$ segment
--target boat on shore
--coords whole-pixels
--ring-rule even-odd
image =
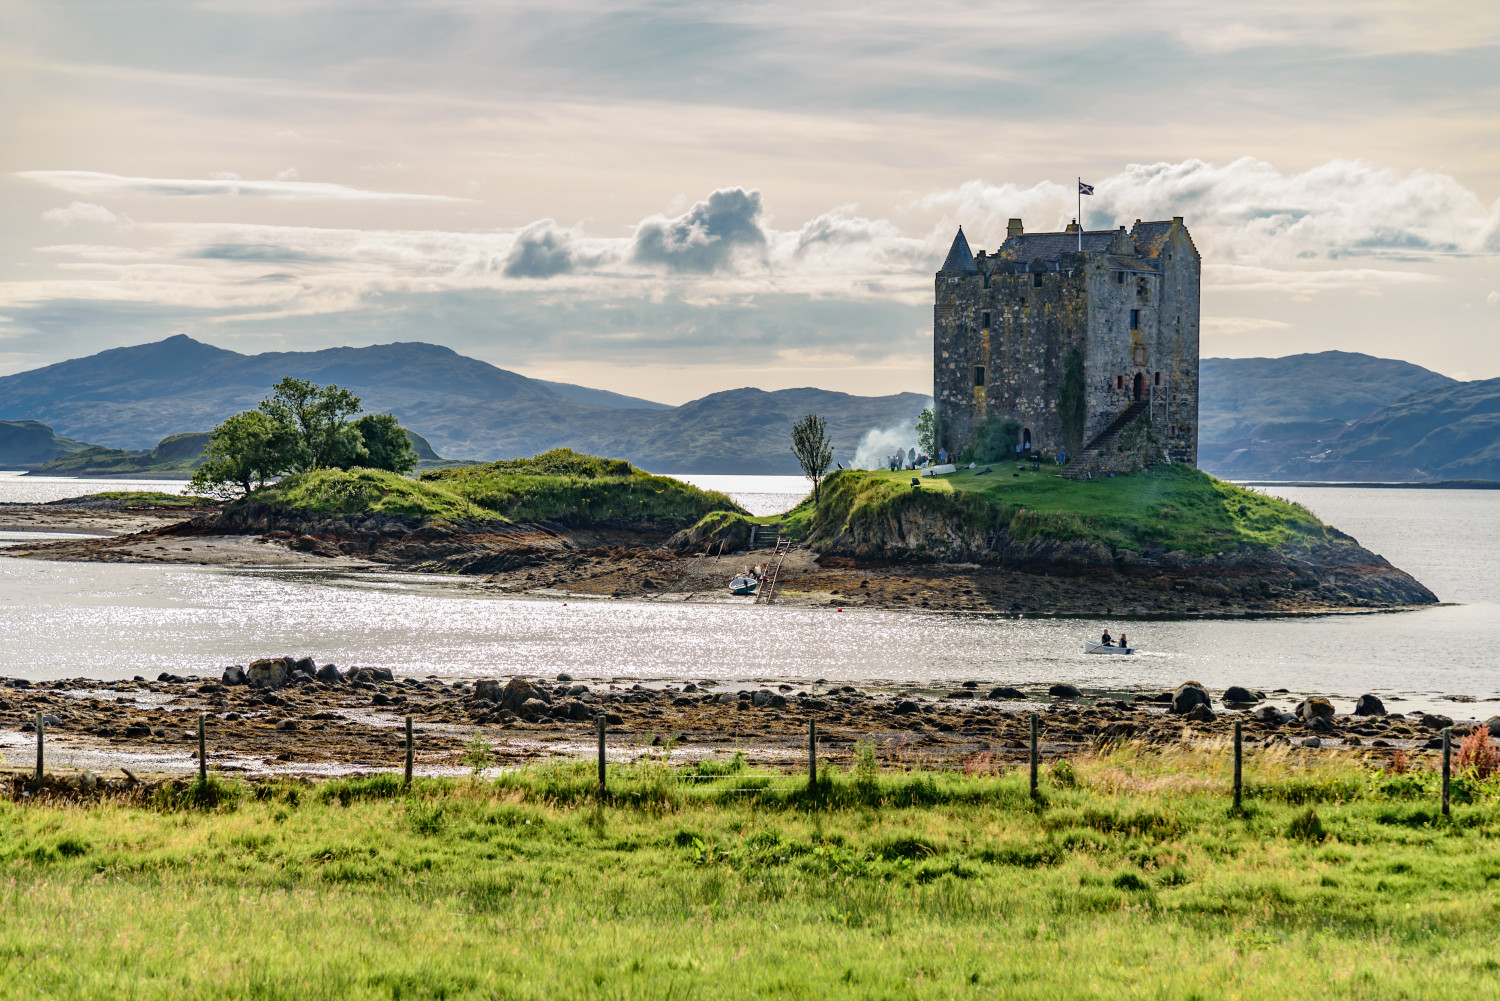
[[[747,576],[739,576],[730,581],[729,588],[731,594],[741,596],[753,595],[758,589],[759,581],[753,577]]]
[[[1117,655],[1129,655],[1135,653],[1133,648],[1111,645],[1107,646],[1098,642],[1086,642],[1084,646],[1084,652],[1088,654]]]

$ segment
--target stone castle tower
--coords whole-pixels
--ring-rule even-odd
[[[1135,222],[1134,229],[1079,233],[1076,223],[1063,232],[1025,233],[1021,219],[1010,219],[1005,240],[993,256],[972,253],[961,227],[935,280],[934,391],[940,443],[956,455],[1003,421],[1016,422],[1015,441],[1052,456],[1063,451],[1071,457],[1066,475],[1077,477],[1132,470],[1168,460],[1196,464],[1198,423],[1200,258],[1181,216],[1165,222]]]

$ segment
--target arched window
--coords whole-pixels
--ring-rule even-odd
[[[1146,380],[1143,373],[1137,372],[1134,377],[1133,382],[1133,398],[1138,401],[1142,399],[1145,393]]]

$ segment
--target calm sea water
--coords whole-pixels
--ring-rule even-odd
[[[568,673],[583,678],[778,680],[944,686],[971,679],[998,684],[1072,683],[1088,691],[1156,691],[1192,677],[1216,689],[1232,684],[1351,698],[1367,690],[1398,701],[1393,708],[1438,708],[1457,716],[1489,716],[1500,705],[1453,705],[1443,695],[1500,698],[1493,638],[1500,616],[1500,492],[1273,488],[1268,491],[1301,502],[1422,580],[1453,605],[1408,613],[1246,621],[1184,621],[1123,624],[1142,653],[1129,659],[1085,656],[1081,643],[1117,621],[1016,619],[920,613],[657,602],[530,600],[483,595],[455,584],[414,575],[346,576],[324,572],[236,571],[120,564],[69,564],[0,558],[0,674],[40,678],[212,671],[265,654],[298,653],[337,663],[388,666],[399,672],[463,677]],[[796,497],[781,483],[749,482],[739,492]]]

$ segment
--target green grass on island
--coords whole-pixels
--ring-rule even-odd
[[[1158,753],[1131,748],[1043,768],[1041,803],[1029,800],[1024,770],[993,777],[983,757],[968,774],[837,772],[813,795],[802,777],[752,773],[730,759],[684,771],[651,760],[612,770],[610,799],[596,802],[590,765],[563,762],[506,772],[495,779],[420,780],[406,792],[394,775],[249,787],[219,779],[143,806],[0,802],[0,856],[8,876],[0,900],[0,997],[479,999],[961,998],[1470,998],[1490,996],[1500,973],[1494,942],[1500,915],[1500,791],[1493,780],[1456,779],[1452,818],[1440,816],[1435,774],[1390,775],[1374,764],[1265,751],[1247,756],[1245,813],[1229,809],[1229,760],[1223,748]]]
[[[157,491],[105,491],[86,495],[76,500],[115,502],[124,510],[161,508],[172,509],[198,508],[216,505],[221,502],[211,498],[187,494],[176,494]]]
[[[1154,546],[1200,555],[1239,546],[1276,547],[1344,539],[1303,506],[1223,482],[1193,467],[1177,462],[1110,478],[1081,481],[1062,478],[1055,467],[1044,466],[1037,472],[1008,463],[995,463],[989,476],[965,469],[942,477],[920,477],[921,488],[910,486],[914,472],[835,471],[823,484],[821,506],[808,499],[784,518],[788,530],[806,539],[829,538],[846,525],[878,525],[914,508],[939,514],[960,525],[981,530],[1002,526],[1016,539],[1090,540],[1130,551]]]
[[[725,494],[702,490],[675,479],[648,474],[621,460],[600,459],[562,448],[530,458],[430,471],[413,480],[395,473],[366,469],[322,470],[290,476],[253,492],[238,503],[263,503],[279,509],[328,514],[379,514],[427,520],[545,522],[581,527],[657,528],[665,531],[692,524],[710,512],[721,510],[743,513]]]

